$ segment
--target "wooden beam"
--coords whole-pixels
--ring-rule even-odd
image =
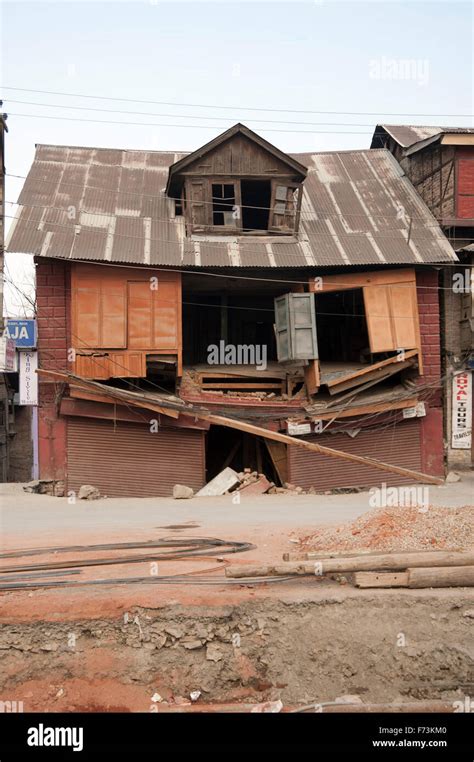
[[[367,374],[394,364],[402,366],[403,363],[418,354],[417,348],[404,353],[403,355],[397,355],[367,366],[357,371],[348,373],[346,376],[339,377],[327,382],[327,387],[336,387],[336,389],[344,390],[343,385],[352,380],[355,379],[361,378],[361,383],[364,381]]]
[[[398,474],[414,481],[419,481],[423,483],[440,484],[445,483],[440,478],[383,462],[371,457],[366,457],[334,449],[258,426],[235,419],[213,414],[194,406],[177,405],[176,402],[167,402],[166,397],[159,396],[159,404],[145,396],[113,389],[112,395],[116,395],[118,399],[126,399],[132,404],[166,414],[167,408],[206,421],[212,424],[233,428],[253,435],[259,436],[328,456],[375,468],[382,471]],[[38,374],[56,378],[69,384],[74,383],[91,388],[99,387],[105,394],[110,393],[111,387],[77,378],[72,375],[38,369]]]
[[[348,573],[362,571],[405,570],[409,568],[424,567],[472,566],[474,562],[474,551],[457,552],[441,551],[423,552],[381,554],[377,556],[364,555],[359,557],[343,558],[329,558],[312,561],[282,562],[257,566],[241,564],[227,567],[225,571],[227,577],[245,577],[311,575],[319,576],[329,573]]]
[[[469,566],[452,566],[448,568],[408,568],[408,587],[413,588],[442,587],[454,587],[463,586],[470,587],[474,586],[474,565]]]
[[[309,279],[309,291],[317,294],[335,291],[350,290],[363,287],[369,285],[383,285],[407,282],[416,282],[415,270],[410,268],[406,269],[375,271],[368,271],[357,273],[347,273],[335,275],[326,275],[322,276],[322,287],[316,284],[313,277]]]

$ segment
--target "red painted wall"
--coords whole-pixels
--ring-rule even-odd
[[[68,371],[67,350],[70,345],[69,329],[69,318],[70,280],[69,263],[59,260],[44,260],[38,259],[36,263],[38,341],[39,368],[49,370]],[[39,418],[38,425],[39,447],[39,469],[40,479],[65,479],[67,458],[66,440],[67,422],[65,418],[59,417],[59,406],[58,393],[61,385],[39,378]]]

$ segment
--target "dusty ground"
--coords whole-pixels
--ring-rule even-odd
[[[199,702],[260,701],[281,698],[286,705],[332,700],[341,694],[358,693],[364,701],[405,701],[411,699],[455,699],[474,691],[472,626],[474,622],[474,594],[473,589],[365,591],[311,577],[262,585],[227,584],[220,570],[209,574],[216,583],[204,586],[191,580],[183,585],[144,584],[0,593],[0,648],[2,652],[1,700],[22,700],[26,711],[95,710],[149,711],[166,705],[150,700],[158,692],[170,706],[178,706],[194,689],[202,692]],[[318,526],[331,526],[356,519],[369,509],[369,493],[332,496],[263,496],[234,505],[229,497],[183,501],[161,499],[105,500],[69,505],[66,499],[24,494],[18,485],[1,485],[3,549],[150,539],[154,537],[216,537],[253,542],[257,547],[249,552],[227,557],[234,563],[280,559],[283,552],[297,552],[293,537],[309,535]],[[429,490],[431,505],[462,506],[472,503],[474,478],[468,473],[460,483]],[[81,573],[83,579],[149,575],[149,561],[130,566],[96,567]],[[215,560],[160,562],[159,574],[180,573],[217,566]],[[169,529],[190,522],[186,528]],[[46,560],[43,555],[28,560]]]

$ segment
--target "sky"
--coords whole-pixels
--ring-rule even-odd
[[[181,151],[192,151],[240,120],[286,152],[369,148],[374,126],[380,122],[468,126],[473,124],[473,4],[453,1],[415,2],[339,2],[335,0],[297,0],[274,2],[189,2],[152,0],[128,2],[107,1],[2,2],[0,6],[1,45],[0,62],[0,97],[9,120],[6,150],[6,173],[25,176],[32,162],[36,143]],[[32,279],[31,258],[7,254],[8,271],[21,287]],[[8,229],[23,179],[6,176],[6,225]],[[21,310],[13,288],[6,289],[9,315]]]

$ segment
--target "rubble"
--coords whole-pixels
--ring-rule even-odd
[[[173,488],[173,499],[187,499],[192,498],[194,494],[194,490],[187,486],[179,484],[175,484]]]
[[[387,507],[369,511],[352,522],[335,527],[323,527],[314,533],[301,538],[302,551],[362,550],[360,549],[395,551],[436,549],[457,550],[468,549],[474,547],[474,506],[447,508],[431,506],[422,510],[416,506],[408,507]]]
[[[65,493],[65,485],[64,481],[58,480],[51,480],[43,479],[41,480],[35,480],[30,482],[23,486],[23,490],[28,493],[41,494],[45,494],[58,497],[64,497]]]
[[[240,482],[239,474],[228,466],[209,482],[200,490],[196,494],[197,497],[206,496],[213,496],[222,495],[238,485]]]
[[[99,489],[92,485],[82,485],[78,492],[78,499],[91,500],[95,500],[101,497]]]

